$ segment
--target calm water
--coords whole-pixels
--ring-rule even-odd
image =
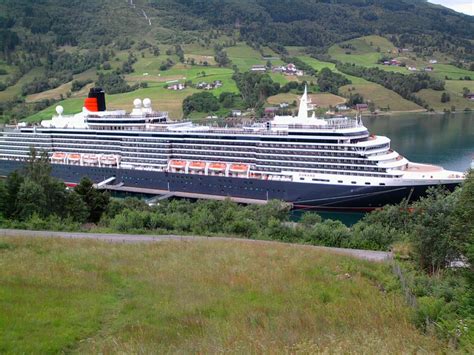
[[[391,141],[391,147],[411,161],[416,162],[440,165],[449,170],[466,171],[469,167],[474,154],[474,113],[465,113],[440,115],[436,114],[408,114],[389,116],[367,117],[362,120],[371,133],[389,137]],[[340,219],[343,223],[350,225],[358,221],[364,215],[359,213],[327,213],[323,212],[319,214],[324,218]],[[296,219],[301,212],[295,212]]]
[[[437,164],[451,170],[464,171],[469,168],[474,152],[474,113],[466,113],[439,115],[417,114],[383,117],[376,117],[364,118],[364,124],[373,134],[386,136],[390,138],[392,148],[412,161],[416,162]]]

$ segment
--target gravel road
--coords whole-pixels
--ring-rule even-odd
[[[42,238],[84,239],[118,243],[143,243],[167,241],[217,241],[236,241],[244,243],[275,244],[289,245],[300,248],[307,248],[331,252],[339,254],[348,255],[357,258],[377,262],[389,261],[393,256],[388,252],[326,247],[296,244],[291,244],[273,241],[266,241],[250,239],[215,237],[189,236],[169,235],[145,235],[123,234],[105,234],[83,233],[62,232],[40,231],[5,229],[0,229],[0,236]]]

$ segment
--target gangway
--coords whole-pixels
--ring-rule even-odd
[[[158,195],[146,200],[146,203],[151,206],[157,204],[157,202],[170,198],[176,195],[173,193],[166,193],[168,194]]]
[[[108,184],[116,179],[116,177],[111,177],[107,179],[102,181],[103,182],[100,182],[96,184],[95,185],[96,188],[102,188],[106,186]]]

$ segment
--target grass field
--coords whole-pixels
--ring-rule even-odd
[[[442,111],[445,109],[450,110],[453,105],[457,111],[463,111],[466,107],[474,111],[474,101],[471,101],[463,97],[463,88],[466,87],[472,92],[474,91],[474,81],[454,80],[448,80],[445,85],[446,91],[450,96],[450,101],[442,104],[441,99],[442,91],[436,91],[429,89],[425,89],[416,94],[423,99],[428,102],[429,105],[437,111]]]
[[[237,66],[241,71],[247,71],[254,65],[260,64],[264,65],[267,63],[267,59],[263,58],[260,53],[246,44],[241,43],[237,45],[225,49],[229,58],[232,62],[232,64]],[[281,65],[284,63],[279,59],[271,60],[273,65]],[[273,54],[268,49],[263,53]]]
[[[14,85],[7,88],[3,91],[0,91],[0,101],[4,101],[9,100],[21,94],[22,86],[31,81],[36,77],[40,77],[44,70],[44,69],[39,67],[33,69],[21,77],[18,82]]]
[[[0,352],[5,353],[233,353],[406,353],[447,351],[437,340],[419,333],[410,322],[411,313],[397,289],[398,285],[387,265],[366,262],[310,249],[281,245],[246,244],[238,241],[164,242],[152,244],[114,244],[91,241],[13,239],[3,237],[0,241]]]
[[[348,97],[350,93],[349,88],[353,94],[358,93],[362,95],[366,100],[370,100],[375,103],[376,107],[381,108],[385,108],[390,107],[390,111],[401,111],[424,110],[423,108],[412,102],[403,98],[396,93],[377,84],[369,82],[365,84],[359,84],[347,85],[340,88],[340,93]]]
[[[317,59],[311,57],[305,56],[299,56],[298,58],[315,69],[315,70],[319,71],[324,68],[328,68],[332,71],[343,75],[350,80],[354,84],[364,84],[369,83],[368,81],[362,78],[357,77],[345,74],[339,71],[336,67],[334,63],[321,61]]]

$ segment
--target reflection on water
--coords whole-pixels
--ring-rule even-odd
[[[393,116],[364,118],[364,123],[373,134],[388,136],[391,140],[392,148],[412,161],[416,162],[437,164],[451,170],[464,171],[469,168],[474,152],[474,113],[465,113],[440,115],[416,114],[408,114]]]

